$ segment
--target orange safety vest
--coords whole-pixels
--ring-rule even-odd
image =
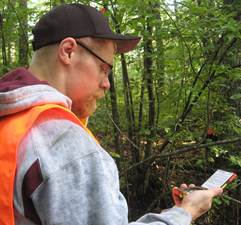
[[[37,106],[29,109],[15,114],[0,118],[0,225],[14,225],[13,197],[14,189],[14,181],[16,166],[17,150],[25,134],[30,130],[34,123],[40,116],[45,116],[49,118],[62,118],[67,119],[81,126],[87,132],[98,142],[93,135],[87,128],[84,121],[79,120],[70,110],[61,106],[54,104],[45,104],[47,105]]]

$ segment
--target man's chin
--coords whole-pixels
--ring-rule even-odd
[[[87,118],[88,117],[94,114],[97,108],[95,104],[95,107],[91,108],[86,114]]]
[[[92,105],[91,107],[83,109],[77,110],[72,109],[74,110],[72,110],[75,115],[77,115],[78,118],[83,119],[87,118],[93,114],[96,110],[97,108],[96,104]]]

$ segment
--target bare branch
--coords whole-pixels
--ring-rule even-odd
[[[222,145],[238,143],[241,143],[241,137],[239,137],[232,139],[224,140],[213,142],[208,143],[204,144],[192,145],[186,147],[180,148],[173,152],[165,154],[159,154],[155,156],[158,158],[163,158],[176,156],[181,154],[198,150],[199,151],[203,150],[204,148],[213,146]]]
[[[241,137],[239,137],[235,138],[226,140],[222,140],[214,142],[203,144],[191,145],[177,149],[178,150],[168,153],[164,153],[154,154],[143,160],[131,166],[126,170],[128,171],[133,169],[143,164],[149,163],[150,164],[157,159],[161,159],[171,157],[178,156],[178,155],[194,151],[200,151],[205,149],[205,147],[209,147],[213,146],[230,144],[239,143],[241,143]],[[126,171],[122,171],[125,172],[127,172]]]

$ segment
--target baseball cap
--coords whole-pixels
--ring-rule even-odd
[[[109,39],[115,41],[117,45],[117,53],[124,53],[133,50],[141,39],[137,36],[128,35],[124,35],[112,32],[111,28],[110,28],[106,17],[100,12],[94,8],[90,6],[74,3],[72,4],[64,4],[56,7],[41,17],[40,19],[32,30],[32,32],[34,37],[32,43],[34,51],[45,46],[59,42],[67,37],[79,38],[84,37],[91,37],[96,38]]]

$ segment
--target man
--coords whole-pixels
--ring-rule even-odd
[[[136,46],[140,39],[133,36],[123,36],[112,33],[104,16],[92,7],[76,4],[68,4],[57,7],[42,17],[33,29],[34,38],[33,43],[34,53],[32,61],[28,69],[19,68],[5,75],[0,82],[0,157],[1,161],[0,170],[0,209],[1,215],[0,224],[13,225],[47,224],[70,225],[128,225],[126,200],[119,190],[118,172],[115,164],[112,159],[99,144],[91,133],[86,127],[86,120],[96,109],[96,101],[104,96],[110,85],[108,77],[112,67],[114,54],[128,52]],[[195,191],[187,196],[175,207],[158,214],[148,214],[131,224],[139,225],[143,224],[162,225],[188,225],[211,207],[212,198],[221,193],[221,188],[205,191]]]

